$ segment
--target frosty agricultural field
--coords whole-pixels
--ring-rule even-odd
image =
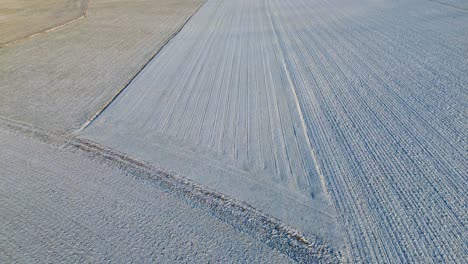
[[[3,184],[0,211],[8,228],[1,232],[6,260],[25,259],[15,245],[32,249],[36,241],[59,240],[70,247],[69,255],[78,247],[84,259],[88,249],[96,259],[116,255],[106,243],[96,248],[98,238],[110,243],[110,237],[117,237],[118,248],[126,249],[129,243],[135,243],[135,251],[120,254],[117,260],[140,258],[151,261],[294,262],[409,263],[460,263],[467,258],[467,169],[468,4],[457,0],[372,1],[318,0],[210,0],[189,5],[180,0],[165,12],[160,11],[136,21],[138,11],[121,24],[129,32],[153,29],[152,33],[121,36],[117,28],[99,41],[99,36],[84,39],[79,32],[108,22],[106,1],[96,1],[88,11],[96,17],[13,45],[1,48],[0,151]],[[44,213],[62,211],[73,221],[74,230],[83,230],[80,247],[69,240],[70,231],[54,233],[57,229],[66,230],[68,223]],[[90,52],[88,60],[79,60],[78,69],[64,53],[50,53],[45,48],[50,44],[77,55],[83,50]],[[45,254],[37,259],[68,260],[68,255],[52,256]],[[31,199],[41,196],[40,211],[34,212]],[[51,63],[54,67],[50,74],[33,74]],[[87,221],[88,210],[102,212]],[[23,206],[26,218],[18,218],[20,210],[15,204]],[[11,189],[30,190],[16,197]],[[97,221],[102,230],[87,231]],[[28,234],[34,234],[35,239],[25,244]],[[50,186],[59,187],[59,194],[53,194]],[[160,5],[171,6],[171,0],[161,1]],[[218,250],[207,251],[210,245],[217,245]],[[51,250],[58,250],[61,245],[51,244]],[[37,181],[48,183],[34,188]],[[129,228],[127,233],[118,229],[122,226]],[[134,10],[143,10],[136,2]]]
[[[0,48],[0,87],[1,91],[0,102],[0,113],[6,117],[50,130],[70,132],[77,129],[98,112],[115,96],[154,54],[179,30],[194,11],[202,4],[202,0],[189,1],[185,0],[142,0],[134,2],[123,0],[98,0],[90,1],[85,17],[65,26],[59,27],[51,31],[18,41]],[[9,27],[0,26],[0,36]],[[57,2],[78,2],[75,0],[53,0]]]

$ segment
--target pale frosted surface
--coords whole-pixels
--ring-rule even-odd
[[[85,130],[83,136],[111,146],[143,160],[147,160],[253,205],[295,226],[339,246],[334,220],[336,214],[351,260],[371,262],[461,262],[466,254],[466,191],[467,182],[466,105],[468,37],[468,15],[464,9],[438,2],[424,1],[304,1],[237,1],[209,0],[184,28],[155,58],[102,115]],[[331,195],[325,195],[324,183]]]
[[[218,220],[206,212],[191,206],[162,189],[150,179],[142,179],[90,159],[78,153],[59,149],[23,136],[0,130],[0,237],[0,263],[127,263],[131,262],[158,263],[205,263],[209,262],[224,263],[290,263],[290,259],[249,236],[241,233],[233,227]]]
[[[78,129],[84,123],[89,120],[109,102],[159,49],[176,33],[203,2],[203,0],[140,0],[136,1],[118,0],[91,0],[89,5],[86,17],[75,22],[46,33],[37,35],[6,47],[0,47],[0,115],[6,118],[19,121],[51,131],[68,131]],[[30,0],[29,5],[33,5],[35,1]]]
[[[202,184],[242,200],[311,234],[316,234],[322,239],[341,245],[335,226],[335,215],[330,202],[324,192],[321,180],[315,166],[313,155],[298,108],[297,100],[277,37],[269,14],[260,2],[218,1],[208,1],[176,37],[170,42],[90,128],[83,132],[86,136],[143,160],[149,160],[161,167],[193,179]]]
[[[29,0],[2,0],[0,3],[0,45],[6,43],[23,38],[42,31],[64,24],[84,15],[88,4],[88,0],[43,0],[39,1]]]

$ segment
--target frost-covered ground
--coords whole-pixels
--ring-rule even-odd
[[[29,36],[64,24],[80,17],[85,14],[89,0],[47,0],[35,1],[13,0],[2,0],[0,3],[0,45],[24,38]]]
[[[141,68],[182,26],[204,1],[200,0],[91,0],[85,17],[65,26],[43,34],[39,34],[7,46],[0,46],[0,116],[56,131],[69,131],[77,129],[84,123],[89,120],[109,102],[119,90],[123,88]],[[37,1],[28,1],[27,6],[37,6]],[[1,23],[8,23],[14,18],[6,17]],[[33,19],[22,22],[23,24],[34,23]],[[35,10],[39,13],[43,10]]]
[[[86,17],[60,28],[0,47],[0,234],[0,262],[143,262],[285,262],[293,260],[305,262],[426,263],[462,263],[467,257],[467,170],[468,4],[459,0],[286,0],[216,0],[198,1],[185,0],[129,1],[92,0]]]
[[[276,35],[267,33],[273,31],[273,25],[266,9],[257,2],[221,1],[208,1],[180,32],[135,79],[125,90],[84,133],[86,137],[122,151],[140,159],[154,162],[160,166],[238,199],[242,200],[311,234],[318,234],[321,238],[339,246],[342,244],[336,228],[336,217],[330,201],[323,189],[323,180],[317,171],[314,158],[298,108],[297,99],[283,61]]]
[[[126,172],[117,167],[107,165],[97,160],[90,159],[80,151],[65,148],[29,137],[17,132],[0,128],[0,263],[127,263],[131,262],[158,263],[200,263],[213,262],[226,263],[230,262],[247,263],[291,263],[291,259],[230,225],[213,217],[206,211],[193,206],[158,185],[157,181]]]
[[[81,135],[185,176],[250,204],[339,248],[344,239],[345,251],[353,262],[462,262],[466,257],[467,130],[466,105],[468,78],[468,14],[463,4],[456,1],[354,1],[258,0],[248,1],[208,0],[177,36],[173,38],[120,95]]]

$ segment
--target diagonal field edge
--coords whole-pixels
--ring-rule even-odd
[[[206,211],[214,217],[232,226],[236,229],[249,235],[278,251],[301,263],[338,263],[345,262],[346,258],[340,250],[326,244],[318,238],[302,232],[258,210],[246,203],[238,201],[219,193],[201,186],[181,176],[168,173],[147,163],[140,161],[114,150],[91,141],[69,136],[65,136],[49,132],[21,123],[0,117],[0,128],[15,133],[23,134],[41,142],[81,153],[90,158],[101,162],[108,166],[120,169],[130,176],[152,181],[169,193],[185,201],[190,205]]]
[[[159,53],[184,27],[198,11],[208,0],[205,0],[188,18],[178,29],[163,42],[161,46],[138,70],[121,89],[119,89],[109,101],[99,110],[87,121],[85,122],[74,132],[75,134],[85,129],[107,109],[118,97],[134,80],[146,67]]]

